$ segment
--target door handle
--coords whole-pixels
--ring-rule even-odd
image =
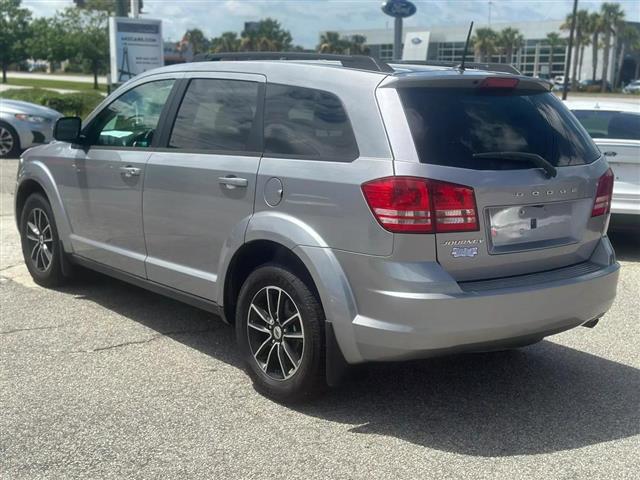
[[[130,178],[135,176],[139,176],[141,173],[141,169],[139,168],[134,167],[130,166],[124,166],[126,167],[121,167],[120,170],[123,176],[127,178]]]
[[[604,156],[613,157],[615,157],[617,154],[617,152],[613,151],[606,151],[605,153],[604,151]]]
[[[221,177],[220,176],[218,180],[220,184],[225,185],[229,188],[242,187],[248,187],[248,181],[247,179],[229,175],[230,176]]]

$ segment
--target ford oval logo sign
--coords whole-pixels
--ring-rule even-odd
[[[416,6],[408,0],[388,0],[383,2],[382,7],[382,11],[386,14],[393,17],[400,18],[404,18],[412,16],[416,13]]]
[[[414,37],[411,39],[411,43],[415,45],[420,45],[418,44],[422,43],[422,39],[418,37]]]

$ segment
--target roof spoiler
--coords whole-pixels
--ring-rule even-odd
[[[516,75],[522,75],[520,71],[510,64],[498,63],[465,62],[465,68],[477,69],[495,72],[508,73]],[[393,64],[406,65],[415,65],[436,66],[457,68],[459,66],[459,62],[454,62],[431,60],[419,61],[421,60],[401,60],[399,61],[394,61]]]
[[[393,73],[394,69],[390,67],[387,63],[369,56],[361,55],[346,55],[317,53],[297,52],[234,52],[232,53],[209,53],[199,54],[194,57],[194,62],[213,61],[236,61],[267,60],[299,60],[308,61],[319,60],[339,62],[344,67],[378,72]]]

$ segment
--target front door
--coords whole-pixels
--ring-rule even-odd
[[[165,151],[153,152],[147,163],[143,202],[143,212],[147,254],[146,270],[149,280],[210,300],[216,300],[217,290],[218,263],[225,242],[234,235],[242,236],[253,211],[256,179],[261,149],[260,145],[261,131],[258,108],[265,80],[263,76],[244,74],[208,74],[204,73],[182,81],[188,82],[183,99],[177,110],[173,127],[167,134]]]
[[[142,191],[146,166],[154,136],[163,109],[174,82],[172,78],[143,84],[127,91],[97,114],[85,130],[86,142],[84,148],[70,149],[74,157],[69,166],[62,190],[63,199],[72,225],[71,241],[75,254],[141,277],[146,277],[144,262],[146,254],[142,221]]]

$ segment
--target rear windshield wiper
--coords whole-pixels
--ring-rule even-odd
[[[557,174],[557,170],[551,163],[541,156],[537,154],[513,151],[498,151],[496,152],[485,152],[472,154],[473,158],[488,159],[502,159],[530,163],[544,170],[546,173],[547,178],[554,178]]]

